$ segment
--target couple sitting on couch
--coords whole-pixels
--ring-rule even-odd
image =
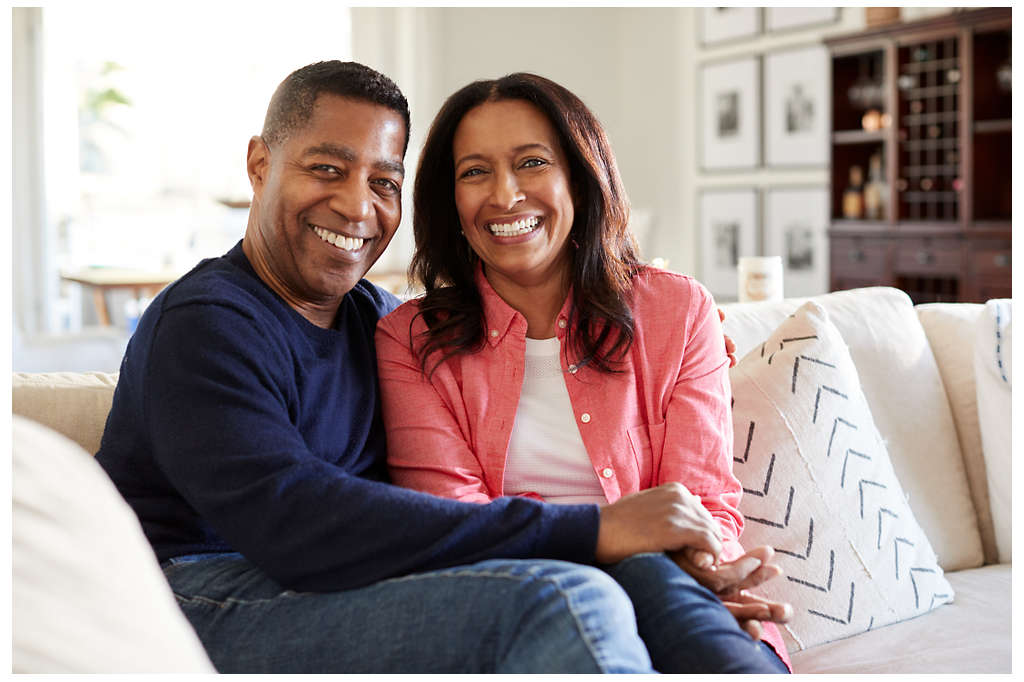
[[[769,548],[741,549],[740,485],[733,475],[727,357],[714,304],[693,279],[644,267],[627,226],[628,205],[605,133],[581,100],[547,79],[523,73],[469,85],[448,99],[430,130],[415,182],[415,271],[427,295],[395,310],[398,300],[362,279],[398,227],[409,117],[406,99],[389,79],[357,63],[325,62],[298,69],[272,97],[262,134],[249,142],[247,167],[254,193],[245,238],[223,257],[204,261],[153,300],[128,347],[97,459],[137,514],[178,601],[219,671],[530,672],[786,672],[788,658],[774,623],[789,618],[789,606],[754,596],[746,590],[780,574]]]

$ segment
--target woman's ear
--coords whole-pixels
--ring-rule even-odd
[[[247,171],[251,186],[255,195],[259,196],[266,181],[269,168],[270,154],[269,148],[261,136],[254,136],[249,140],[247,155]]]

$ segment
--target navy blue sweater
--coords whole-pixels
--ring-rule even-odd
[[[380,415],[373,336],[377,320],[396,306],[396,298],[363,280],[343,299],[333,330],[320,328],[308,322],[259,279],[242,251],[241,242],[221,258],[205,260],[154,299],[128,345],[97,459],[141,520],[144,531],[160,560],[193,553],[238,551],[286,588],[327,592],[365,585],[388,577],[493,558],[551,558],[592,562],[600,516],[595,505],[555,506],[520,498],[503,498],[487,505],[464,504],[397,487],[387,482],[385,441]]]

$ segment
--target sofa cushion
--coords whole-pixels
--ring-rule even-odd
[[[977,320],[974,355],[979,423],[985,461],[991,512],[998,555],[1001,562],[1009,562],[1011,558],[1011,489],[1012,485],[1011,464],[1012,332],[1012,302],[1008,299],[988,300]]]
[[[178,606],[136,518],[99,465],[78,445],[45,427],[15,415],[13,423],[13,671],[34,673],[155,672],[214,672],[200,642]]]
[[[933,303],[919,305],[915,308],[932,350],[948,397],[959,443],[963,457],[970,494],[977,516],[985,563],[997,563],[998,561],[979,426],[974,363],[974,354],[968,350],[974,347],[977,318],[983,308],[981,304],[959,303]]]
[[[733,370],[734,471],[745,489],[740,508],[747,522],[741,539],[746,547],[768,544],[774,547],[786,578],[765,585],[765,594],[794,604],[794,618],[783,629],[788,649],[797,650],[860,633],[921,614],[953,599],[927,537],[915,520],[861,390],[856,368],[841,337],[820,305],[809,301],[781,324],[762,345],[745,356]]]
[[[894,288],[876,287],[827,294],[813,298],[824,308],[848,346],[878,428],[885,441],[895,469],[917,519],[930,540],[944,569],[951,570],[982,565],[983,557],[978,526],[950,408],[935,359],[908,295]],[[763,342],[770,332],[807,299],[793,299],[775,303],[735,304],[725,306],[725,331],[737,342],[739,356]]]
[[[795,673],[862,674],[958,673],[962,674],[1011,673],[1011,568],[1008,563],[949,573],[945,575],[956,592],[955,602],[920,617],[862,634],[856,637],[832,642],[793,654],[791,658]]]
[[[94,454],[98,451],[107,415],[110,409],[118,375],[99,372],[80,373],[68,372],[47,373],[14,373],[12,379],[12,412],[49,427],[74,441],[88,452]]]

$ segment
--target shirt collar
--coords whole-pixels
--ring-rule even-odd
[[[475,282],[481,297],[484,317],[485,337],[490,346],[495,347],[503,340],[508,333],[513,332],[525,339],[527,328],[527,322],[524,316],[501,298],[484,275],[482,263],[478,259],[475,270]],[[572,299],[571,288],[558,315],[555,326],[556,338],[562,339],[567,331],[570,304]]]

